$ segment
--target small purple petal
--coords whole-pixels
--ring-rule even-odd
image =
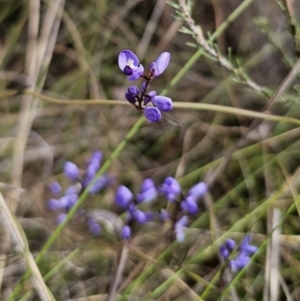
[[[258,248],[258,247],[252,245],[248,245],[246,249],[245,250],[246,253],[251,255],[257,252]]]
[[[158,122],[161,118],[161,113],[158,108],[154,107],[145,107],[143,112],[145,117],[151,122]]]
[[[123,227],[121,231],[121,237],[126,240],[129,240],[131,236],[131,230],[129,226],[127,225]]]
[[[197,213],[199,209],[194,197],[192,196],[188,196],[181,204],[181,209],[182,209],[189,213],[189,214],[193,214]]]
[[[235,272],[247,266],[247,265],[250,261],[250,257],[244,254],[246,253],[242,252],[236,258],[236,259],[230,261],[229,263],[230,269],[231,267],[232,272]]]
[[[69,210],[72,208],[77,201],[78,199],[78,195],[76,194],[69,194],[71,195],[66,195],[60,198],[61,208],[62,208],[68,211]]]
[[[250,242],[250,235],[246,235],[246,236],[241,243],[239,247],[241,251],[251,255],[257,252],[258,248],[255,246],[249,244]]]
[[[143,224],[146,222],[147,222],[147,218],[145,214],[145,213],[138,209],[135,209],[132,214],[133,214],[134,219],[135,219],[138,223]]]
[[[160,111],[166,112],[171,110],[173,106],[171,98],[163,96],[158,95],[153,98],[152,97],[152,102],[156,108],[157,107]]]
[[[175,224],[175,229],[181,228],[187,226],[187,225],[189,221],[187,216],[185,215],[181,217]]]
[[[248,233],[244,238],[240,244],[240,248],[244,248],[243,247],[248,245],[250,242],[251,237],[250,236]]]
[[[97,180],[96,181],[90,189],[89,192],[90,195],[93,195],[99,192],[105,188],[110,184],[111,180],[110,176],[104,175]]]
[[[236,245],[236,242],[232,239],[228,239],[225,241],[225,245],[227,249],[231,252],[235,249]]]
[[[170,53],[168,52],[164,52],[158,57],[156,61],[151,63],[150,66],[150,71],[153,78],[158,76],[162,74],[167,67],[169,63],[170,59]]]
[[[157,191],[155,187],[152,187],[147,190],[143,192],[138,193],[136,197],[137,202],[143,202],[148,203],[154,200],[157,196]]]
[[[132,192],[126,187],[124,186],[120,186],[117,190],[115,197],[115,200],[116,204],[122,208],[127,208],[131,202],[133,198]]]
[[[126,99],[131,103],[135,103],[137,101],[136,97],[138,96],[139,92],[139,90],[137,86],[130,86],[125,94]]]
[[[131,95],[136,96],[139,94],[139,90],[137,86],[133,85],[134,86],[130,86],[128,89],[128,91]]]
[[[140,63],[139,65],[139,60],[138,58],[132,51],[128,50],[124,50],[122,51],[121,51],[118,57],[118,61],[119,67],[123,73],[124,71],[125,75],[127,75],[129,80],[135,80],[139,78],[143,73],[144,72],[144,68]]]
[[[159,191],[162,195],[166,197],[167,200],[172,202],[175,201],[176,197],[180,194],[181,190],[180,186],[177,180],[171,177],[167,177],[164,181],[163,185],[160,187]]]
[[[47,203],[47,206],[50,210],[55,211],[60,210],[61,208],[61,204],[59,200],[54,199],[50,199]]]
[[[125,67],[129,65],[138,66],[139,64],[139,60],[138,58],[132,51],[128,50],[125,50],[121,51],[118,57],[118,61],[119,67],[123,73]]]
[[[127,91],[125,94],[125,99],[126,97],[127,101],[133,104],[138,100],[134,97],[136,96],[134,96]]]
[[[57,195],[59,195],[60,194],[62,190],[61,185],[57,182],[56,181],[49,184],[49,190],[50,190],[52,194]]]
[[[78,168],[74,163],[67,161],[64,166],[64,172],[67,177],[71,180],[76,181],[74,180],[78,180],[79,176],[80,173]]]
[[[176,236],[176,238],[177,242],[182,243],[184,242],[185,238],[185,234],[183,230],[183,229],[180,228],[180,229],[175,230]]]
[[[203,182],[201,182],[191,188],[188,192],[188,195],[192,195],[196,198],[199,198],[206,194],[208,189],[207,184]]]
[[[230,253],[228,249],[227,250],[226,246],[222,245],[219,250],[221,255],[224,259],[227,259],[229,257]]]
[[[142,75],[143,75],[144,71],[144,68],[142,64],[141,64],[137,67],[132,68],[132,74],[129,76],[128,77],[129,80],[133,81],[137,79]]]
[[[75,185],[72,185],[68,187],[65,192],[65,195],[68,195],[77,194],[77,190]]]
[[[148,178],[144,180],[141,186],[141,190],[139,191],[144,192],[151,188],[155,187],[155,184],[153,180],[149,178]]]

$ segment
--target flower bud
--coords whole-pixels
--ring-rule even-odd
[[[158,108],[154,107],[145,107],[143,112],[145,117],[151,122],[158,122],[161,118],[161,113]]]
[[[172,101],[170,98],[163,96],[157,95],[159,96],[155,96],[152,100],[152,102],[156,108],[157,107],[160,111],[166,112],[171,110],[173,106]]]
[[[115,197],[115,200],[116,204],[122,208],[127,208],[131,202],[133,198],[132,192],[126,187],[124,186],[120,186],[117,190]]]

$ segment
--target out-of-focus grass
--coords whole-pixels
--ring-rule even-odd
[[[298,124],[280,122],[287,116],[299,120],[297,76],[289,88],[268,111],[261,112],[268,100],[265,93],[259,93],[249,85],[250,79],[265,91],[276,91],[288,76],[297,59],[292,34],[286,30],[291,22],[274,1],[244,1],[231,0],[224,3],[217,1],[194,1],[192,16],[207,38],[206,32],[214,32],[223,22],[228,28],[216,38],[216,45],[211,49],[218,49],[223,59],[228,57],[228,62],[248,77],[233,72],[202,49],[188,46],[185,42],[196,43],[192,36],[176,31],[183,22],[174,19],[175,11],[170,5],[165,6],[153,32],[142,62],[147,65],[163,51],[171,52],[171,63],[165,73],[153,82],[153,88],[160,94],[164,89],[174,102],[223,105],[230,108],[230,115],[212,108],[211,111],[175,108],[168,114],[179,123],[165,120],[157,124],[150,124],[141,120],[139,114],[133,107],[77,104],[64,106],[39,99],[37,110],[30,127],[23,158],[21,193],[19,198],[12,199],[17,205],[14,214],[25,231],[31,253],[36,257],[56,228],[55,215],[46,209],[47,184],[53,180],[63,180],[62,167],[66,159],[81,164],[95,150],[102,150],[106,161],[117,153],[109,163],[109,173],[115,176],[116,183],[100,195],[87,199],[83,205],[85,209],[105,208],[120,213],[113,205],[114,192],[119,183],[129,185],[136,193],[143,179],[151,176],[158,185],[167,176],[177,176],[184,191],[203,179],[210,183],[209,194],[202,203],[200,213],[192,218],[185,242],[181,245],[161,236],[166,227],[158,222],[137,229],[129,248],[129,255],[114,299],[127,300],[259,300],[268,300],[275,295],[273,288],[278,286],[278,300],[297,300],[299,293],[298,284],[299,206],[297,197],[299,133]],[[137,50],[153,11],[160,1],[65,1],[67,2],[59,14],[61,21],[50,64],[40,71],[37,92],[56,99],[94,99],[123,100],[125,91],[129,83],[117,67],[117,55],[123,49]],[[107,232],[93,239],[84,225],[70,221],[44,255],[39,257],[38,267],[56,300],[105,300],[117,272],[122,244],[117,235]],[[0,91],[17,90],[20,94],[0,99],[1,163],[1,186],[4,196],[11,201],[11,192],[19,187],[11,187],[12,167],[18,155],[14,150],[18,141],[18,123],[26,106],[23,92],[27,87],[25,72],[26,52],[29,42],[27,30],[31,14],[29,2],[12,1],[3,1],[0,16],[1,27],[0,38]],[[1,298],[6,301],[13,290],[18,287],[15,300],[40,300],[29,279],[24,279],[27,268],[22,255],[15,252],[13,241],[8,239],[10,232],[3,226],[1,232]],[[236,276],[220,278],[222,265],[218,257],[218,245],[230,236],[240,241],[245,233],[252,232],[253,244],[262,247],[247,269]],[[282,233],[279,239],[281,264],[277,268],[270,260],[272,252],[272,224],[274,208],[279,208],[283,215],[278,225]],[[275,122],[265,118],[255,127],[251,128],[254,118],[235,114],[237,108],[282,117]],[[40,29],[52,1],[40,2]],[[297,19],[297,4],[293,3],[291,13]],[[269,27],[261,27],[262,16],[269,23]],[[166,204],[154,203],[156,209],[164,208]],[[135,133],[129,140],[123,140],[128,133]],[[251,4],[243,11],[239,9],[246,3]],[[233,20],[227,17],[235,11]],[[271,273],[277,273],[278,278],[271,277]],[[243,139],[250,127],[252,131]],[[233,145],[239,145],[231,153]],[[45,75],[45,84],[40,84]]]

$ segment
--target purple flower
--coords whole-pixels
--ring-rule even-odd
[[[182,210],[184,210],[190,214],[194,214],[198,212],[198,206],[194,197],[195,196],[191,196],[193,195],[186,197],[184,201],[181,202],[180,206]]]
[[[230,260],[229,265],[230,268],[232,272],[236,272],[241,269],[247,266],[247,265],[250,261],[250,257],[246,255],[246,253],[245,252],[241,252],[234,260]]]
[[[195,197],[195,199],[199,198],[206,194],[208,189],[207,184],[203,182],[201,182],[191,188],[188,192],[188,195],[191,195]]]
[[[126,99],[131,103],[133,103],[133,104],[137,101],[137,97],[139,93],[139,90],[137,86],[130,86],[125,94]]]
[[[221,255],[225,260],[229,257],[230,253],[230,252],[226,246],[225,245],[221,245],[219,250]]]
[[[61,209],[61,204],[59,200],[54,199],[50,199],[47,204],[48,208],[53,211],[56,211]]]
[[[65,175],[71,180],[74,181],[78,180],[79,176],[80,173],[78,168],[74,163],[67,161],[64,166],[64,171]]]
[[[249,244],[250,242],[250,235],[246,235],[246,236],[241,243],[239,247],[241,251],[246,253],[247,254],[251,255],[257,252],[258,248],[255,246]]]
[[[126,240],[129,240],[131,236],[131,230],[129,226],[127,225],[126,225],[122,228],[121,233],[121,237]]]
[[[143,112],[145,117],[151,122],[158,122],[161,118],[161,113],[158,108],[154,107],[145,107]]]
[[[93,195],[99,192],[105,188],[112,182],[112,178],[107,175],[103,175],[98,179],[96,181],[92,186],[89,191],[89,194]]]
[[[61,185],[57,182],[56,181],[49,184],[49,189],[53,195],[58,195],[60,194],[62,190]]]
[[[139,63],[139,59],[138,58],[132,51],[128,50],[125,50],[121,51],[118,57],[118,63],[121,70],[124,74],[128,76],[128,79],[132,81],[137,79],[142,75],[144,71],[144,67]]]
[[[175,228],[176,240],[180,243],[182,243],[185,239],[184,227],[187,226],[188,222],[188,217],[184,215],[175,223]]]
[[[68,211],[72,208],[77,201],[78,197],[78,195],[76,194],[68,194],[70,195],[66,195],[60,198],[60,200],[59,200],[61,204],[61,209]]]
[[[152,98],[152,102],[156,108],[157,107],[160,111],[166,112],[171,110],[173,106],[172,101],[170,98],[163,96],[162,96],[159,95]]]
[[[169,201],[175,201],[175,200],[179,194],[180,194],[181,190],[180,186],[177,180],[171,177],[167,177],[164,181],[163,185],[160,187],[159,192]]]
[[[170,53],[168,52],[163,52],[157,59],[155,62],[150,63],[150,69],[151,77],[154,78],[162,74],[167,67],[169,63],[170,59]]]
[[[225,245],[227,249],[231,252],[235,249],[236,245],[236,242],[232,239],[228,239],[225,241]]]
[[[131,213],[134,220],[140,224],[145,224],[143,223],[147,222],[147,217],[144,212],[140,210],[135,207],[134,208]]]
[[[140,192],[137,194],[136,198],[137,202],[150,202],[154,199],[155,199],[157,195],[157,191],[155,187],[155,185],[152,179],[145,179],[143,183],[142,184]]]
[[[128,208],[128,207],[131,202],[133,198],[132,192],[126,187],[124,186],[120,186],[117,190],[115,197],[115,200],[116,204],[122,208]]]
[[[71,185],[66,189],[65,194],[66,195],[68,195],[77,194],[77,190],[75,185]]]

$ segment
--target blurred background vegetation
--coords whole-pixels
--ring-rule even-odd
[[[122,183],[137,193],[144,178],[150,177],[159,185],[167,175],[178,178],[184,191],[203,180],[210,184],[210,192],[201,205],[201,213],[192,218],[185,243],[181,245],[161,236],[163,225],[155,222],[136,230],[128,255],[121,282],[116,291],[116,300],[185,300],[285,300],[300,300],[299,283],[299,210],[298,197],[299,123],[293,122],[263,120],[238,114],[234,110],[229,114],[215,110],[196,110],[190,108],[190,103],[204,103],[299,119],[299,71],[295,70],[300,54],[298,23],[300,16],[299,2],[295,0],[266,1],[216,0],[192,1],[191,15],[207,40],[224,23],[226,27],[209,46],[234,67],[234,72],[208,53],[190,27],[187,18],[177,18],[176,9],[162,0],[93,0],[88,1],[38,0],[1,0],[0,5],[0,134],[0,186],[10,210],[25,231],[31,253],[35,257],[56,227],[56,216],[46,208],[46,203],[50,196],[46,186],[56,179],[66,186],[62,173],[63,164],[68,160],[82,166],[93,151],[101,150],[106,161],[141,116],[133,106],[85,104],[88,100],[125,100],[124,94],[130,83],[118,69],[117,58],[121,50],[130,49],[138,55],[145,68],[164,51],[171,52],[171,61],[167,70],[151,85],[159,94],[165,89],[174,102],[187,103],[186,107],[173,109],[160,123],[151,124],[145,121],[107,171],[116,181],[101,194],[88,198],[82,206],[87,210],[106,209],[118,214],[123,213],[113,205],[115,189]],[[45,281],[57,300],[106,300],[118,268],[122,243],[116,234],[106,230],[100,237],[92,237],[84,224],[71,221],[62,231],[58,239],[37,265],[44,277],[52,268],[55,272]],[[1,300],[7,300],[18,283],[20,288],[14,300],[41,300],[29,279],[20,281],[27,269],[25,260],[12,239],[4,222],[1,228],[0,249],[1,253],[0,270]],[[218,247],[227,236],[241,241],[244,234],[251,232],[254,245],[263,247],[248,269],[232,281],[227,277],[219,277],[222,265],[218,257]],[[199,49],[204,49],[201,56],[183,72],[176,84],[172,82]],[[34,91],[58,100],[69,100],[71,104],[59,104],[25,92]],[[275,226],[281,229],[276,239],[270,240]],[[154,208],[159,209],[167,205],[156,202]],[[281,217],[276,221],[274,210],[279,210]],[[278,262],[274,267],[270,261],[275,255]],[[274,280],[271,276],[273,267],[278,277]],[[242,70],[247,77],[239,76],[237,70]],[[261,90],[253,88],[249,83],[255,83]],[[72,104],[72,100],[82,100],[80,104]],[[271,98],[272,106],[265,107]]]

